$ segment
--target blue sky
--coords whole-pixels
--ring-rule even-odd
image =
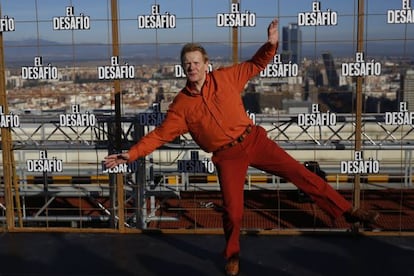
[[[42,37],[46,39],[70,40],[74,38],[64,32],[51,31],[51,17],[64,15],[66,6],[75,6],[75,15],[82,13],[90,16],[93,21],[91,31],[83,31],[83,36],[79,30],[75,38],[86,41],[101,40],[107,36],[108,30],[108,25],[105,21],[109,15],[110,0],[1,0],[2,14],[14,17],[16,21],[16,30],[11,39]],[[156,3],[160,5],[161,13],[166,11],[177,15],[177,30],[168,30],[167,39],[177,39],[181,36],[188,41],[189,31],[192,37],[199,36],[201,41],[228,34],[228,28],[215,28],[215,17],[217,13],[229,12],[229,6],[232,0],[157,0],[118,0],[121,23],[121,33],[138,32],[136,19],[138,15],[150,13],[150,6]],[[258,39],[262,38],[267,24],[272,17],[276,16],[280,18],[282,25],[296,21],[298,12],[304,12],[311,11],[313,0],[240,0],[241,12],[248,10],[257,14],[257,26],[253,28],[245,28],[240,32],[245,33],[246,38]],[[339,32],[348,35],[353,32],[354,24],[353,14],[357,6],[357,1],[320,0],[322,11],[329,9],[339,12],[338,27],[318,27],[315,34],[323,37],[338,38]],[[367,22],[367,32],[374,34],[386,31],[387,35],[402,33],[394,30],[403,28],[385,24],[385,17],[388,9],[401,9],[403,0],[365,0],[365,7],[372,20]],[[304,34],[314,35],[316,31],[311,26],[303,29]],[[34,24],[37,17],[40,21],[39,25]],[[143,33],[150,33],[145,30],[139,30]],[[124,41],[131,40],[125,36]],[[200,18],[192,21],[191,18]],[[262,34],[257,30],[263,30]]]
[[[166,43],[172,44],[193,41],[205,43],[228,43],[231,38],[231,29],[227,27],[216,27],[216,14],[221,13],[229,13],[232,0],[119,0],[120,36],[121,43]],[[15,41],[29,39],[42,39],[66,43],[107,43],[111,42],[109,18],[111,0],[0,0],[3,15],[16,18],[16,31],[4,34],[4,40]],[[250,11],[257,15],[256,26],[241,28],[239,32],[239,41],[246,44],[266,41],[266,27],[273,17],[280,17],[280,26],[285,26],[292,22],[297,22],[298,12],[311,12],[313,0],[240,0],[240,12]],[[302,39],[304,43],[356,43],[356,21],[355,14],[358,4],[358,0],[320,0],[322,12],[329,9],[338,13],[338,26],[302,27]],[[365,22],[365,36],[367,40],[378,41],[405,41],[414,39],[414,24],[386,24],[386,16],[388,9],[402,9],[402,0],[365,0],[365,7],[367,16]],[[177,25],[176,29],[146,30],[138,29],[137,16],[150,14],[151,8],[154,3],[160,5],[160,13],[168,12],[177,16]],[[65,15],[65,6],[73,6],[75,15],[82,13],[91,17],[91,29],[79,31],[56,31],[52,29],[52,17]]]

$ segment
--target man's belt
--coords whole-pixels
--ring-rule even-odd
[[[252,130],[252,126],[250,125],[248,126],[247,126],[244,132],[237,138],[233,141],[220,147],[216,150],[216,152],[224,150],[232,147],[242,142],[248,135]]]

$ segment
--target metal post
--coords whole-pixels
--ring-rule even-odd
[[[7,229],[10,230],[14,228],[14,211],[12,189],[12,166],[10,158],[11,144],[11,138],[10,129],[6,128],[1,128],[1,143],[2,147],[3,167],[3,179],[5,192],[6,210],[6,217]],[[0,94],[0,104],[3,108],[3,111],[6,115],[8,112],[7,99],[6,92],[4,62],[3,36],[3,32],[0,32]],[[1,16],[1,10],[0,13]]]
[[[114,80],[115,116],[115,148],[117,152],[121,152],[121,137],[122,133],[121,124],[121,93],[120,79]],[[121,232],[125,231],[124,216],[124,205],[123,174],[117,172],[116,177],[116,191],[117,195],[116,200],[118,202],[113,205],[117,206],[118,218],[119,218],[118,225],[119,229]],[[112,36],[112,48],[113,56],[119,57],[119,37],[118,32],[119,28],[118,23],[118,5],[117,0],[111,0]]]
[[[362,112],[363,100],[362,89],[363,77],[358,75],[356,82],[356,118],[355,141],[355,151],[361,151],[362,139]],[[357,52],[363,52],[364,50],[363,44],[364,26],[364,0],[358,0],[358,7],[357,44]],[[354,181],[354,197],[353,199],[354,203],[354,207],[360,207],[360,190],[361,192],[360,183],[360,174],[356,174]]]
[[[407,187],[411,187],[413,184],[413,177],[412,179],[413,171],[413,161],[412,154],[413,150],[409,149],[407,149],[405,150],[404,159],[404,165],[405,169],[404,176],[404,185],[407,189]]]
[[[136,185],[135,189],[136,203],[136,210],[135,214],[136,220],[136,228],[141,229],[146,229],[146,218],[145,220],[146,212],[146,206],[145,189],[146,177],[145,162],[145,158],[141,158],[137,160],[137,170],[135,174],[135,181]],[[140,125],[138,121],[134,121],[134,141],[141,139],[145,134],[144,126]]]
[[[232,56],[233,64],[237,64],[239,60],[238,53],[238,27],[232,27]],[[238,3],[238,0],[232,0],[233,5]]]
[[[17,210],[18,210],[19,226],[22,227],[21,211],[20,206],[20,199],[18,191],[17,178],[15,171],[15,163],[13,153],[11,132],[10,128],[1,128],[1,145],[3,161],[3,181],[5,189],[6,213],[6,222],[8,230],[13,230],[15,227],[14,218],[15,214],[14,209],[16,203]],[[6,91],[5,69],[3,39],[3,32],[0,32],[0,104],[3,108],[4,115],[9,113]],[[15,203],[13,200],[13,191],[14,189]],[[0,17],[1,15],[1,5],[0,7]]]

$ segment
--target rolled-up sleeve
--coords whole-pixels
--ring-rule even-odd
[[[174,104],[172,104],[167,112],[166,117],[162,123],[153,130],[143,137],[134,145],[128,150],[129,157],[128,161],[131,162],[141,157],[145,156],[149,154],[164,144],[169,142],[173,140],[178,136],[188,132],[183,112],[179,112],[174,108]]]

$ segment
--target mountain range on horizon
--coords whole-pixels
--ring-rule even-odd
[[[42,56],[45,63],[57,64],[57,63],[97,61],[105,63],[109,63],[112,50],[112,44],[96,43],[92,44],[90,43],[68,44],[47,40],[28,39],[16,41],[4,41],[4,55],[7,66],[31,66],[35,56]],[[182,44],[121,44],[119,50],[121,59],[130,63],[135,62],[155,63],[164,62],[179,62],[179,54]],[[386,41],[371,42],[365,46],[365,50],[366,56],[373,58],[379,59],[391,57],[410,57],[414,56],[414,41],[408,41],[404,44]],[[323,52],[330,52],[334,58],[342,58],[346,57],[353,58],[355,54],[354,45],[349,44],[327,43],[322,43],[302,44],[302,57],[310,59],[320,58]],[[230,60],[232,56],[232,44],[207,43],[202,44],[206,49],[211,60]],[[260,47],[261,43],[249,43],[240,47],[239,52],[239,59],[244,60],[250,58],[255,52]]]

